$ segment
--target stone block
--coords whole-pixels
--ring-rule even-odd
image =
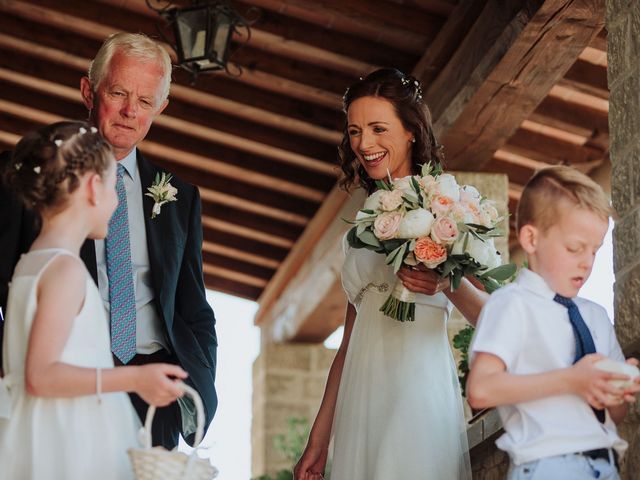
[[[264,355],[267,363],[268,372],[273,372],[277,370],[286,370],[309,371],[311,368],[311,349],[308,345],[284,344],[264,344],[260,356]]]
[[[635,70],[636,74],[620,78],[611,88],[609,102],[610,143],[612,151],[612,155],[623,154],[635,145],[635,140],[640,129],[640,77],[637,67]],[[617,159],[611,162],[615,165],[615,161],[621,159]]]
[[[311,367],[314,372],[320,372],[326,376],[327,375],[337,351],[336,349],[331,349],[325,348],[322,344],[313,349],[312,354],[312,365]]]
[[[612,23],[607,33],[608,84],[610,89],[615,88],[617,84],[627,73],[633,66],[631,54],[637,48],[637,44],[633,38],[631,15],[621,15],[613,25]]]
[[[305,378],[303,382],[303,394],[304,398],[309,400],[315,403],[319,403],[322,398],[324,392],[326,381],[326,374],[321,376]]]
[[[283,373],[268,373],[265,378],[265,393],[270,400],[279,398],[290,399],[296,399],[301,397],[302,393],[302,385],[303,381],[301,375],[294,373],[295,374]]]
[[[622,218],[616,222],[613,234],[614,272],[617,273],[628,268],[640,260],[640,208],[636,208],[630,211]]]
[[[627,350],[637,343],[640,336],[640,331],[637,314],[640,303],[640,265],[636,265],[622,274],[618,273],[616,276],[614,301],[615,317],[615,329],[618,340],[624,351]]]
[[[606,0],[606,20],[607,26],[617,23],[621,18],[627,16],[633,5],[638,2],[635,0]]]
[[[292,417],[301,418],[305,418],[311,422],[313,419],[308,418],[308,406],[304,404],[298,404],[270,401],[264,406],[265,432],[269,434],[284,433],[287,431],[287,420]]]
[[[637,206],[640,199],[640,168],[637,167],[640,162],[640,149],[636,145],[636,138],[632,142],[626,143],[624,149],[621,142],[611,145],[612,181],[612,200],[613,206],[620,218],[625,217],[631,210]],[[628,135],[635,135],[635,132],[628,132]]]

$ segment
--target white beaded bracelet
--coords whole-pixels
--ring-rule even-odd
[[[102,370],[99,366],[96,369],[96,394],[98,402],[99,403],[101,403],[102,399]]]

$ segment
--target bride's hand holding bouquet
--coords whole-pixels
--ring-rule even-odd
[[[415,268],[421,265],[436,272],[442,280],[449,280],[452,291],[458,288],[463,277],[474,276],[489,293],[514,274],[515,265],[501,265],[501,258],[495,247],[494,238],[502,235],[496,228],[502,219],[492,201],[482,197],[475,187],[467,185],[460,186],[453,175],[442,173],[440,168],[425,164],[420,175],[412,175],[392,180],[375,182],[378,189],[367,198],[363,207],[358,213],[347,238],[350,246],[354,248],[365,248],[386,255],[386,263],[392,266],[395,274],[404,265]],[[386,315],[401,321],[413,321],[415,317],[415,293],[406,288],[401,281],[397,281],[393,291],[381,308]]]

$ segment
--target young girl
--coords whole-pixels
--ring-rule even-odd
[[[86,238],[105,238],[109,220],[117,205],[116,183],[116,163],[110,147],[90,125],[84,122],[60,122],[25,136],[18,144],[4,175],[5,182],[27,206],[38,213],[42,222],[41,231],[30,250],[17,264],[10,287],[4,334],[3,364],[6,375],[0,382],[0,423],[0,461],[5,479],[65,479],[121,480],[133,477],[126,448],[138,445],[136,434],[139,422],[125,392],[135,392],[152,405],[165,406],[182,394],[178,382],[187,375],[179,366],[165,364],[114,367],[110,346],[108,320],[97,288],[79,257],[80,248]]]

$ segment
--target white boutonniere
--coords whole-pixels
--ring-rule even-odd
[[[151,197],[155,201],[152,211],[152,219],[161,213],[161,208],[164,204],[178,200],[176,197],[178,190],[169,183],[173,175],[164,172],[161,174],[157,173],[152,186],[147,188],[148,192],[144,195]]]

